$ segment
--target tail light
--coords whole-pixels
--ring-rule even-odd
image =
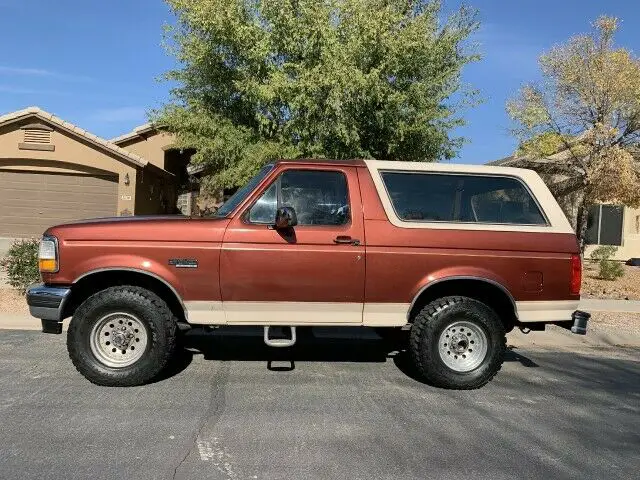
[[[575,254],[571,256],[571,272],[570,293],[574,295],[579,295],[580,293],[581,286],[582,268],[582,264],[580,255]]]

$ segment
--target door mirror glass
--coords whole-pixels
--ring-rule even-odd
[[[294,208],[288,206],[278,207],[276,214],[275,225],[275,229],[285,229],[293,227],[298,224],[297,220],[297,216]]]

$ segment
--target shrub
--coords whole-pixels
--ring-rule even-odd
[[[603,279],[608,280],[614,280],[624,275],[624,270],[621,263],[610,259],[617,252],[617,247],[608,245],[598,246],[591,254],[590,257],[599,264],[599,271],[598,276]]]
[[[6,256],[0,261],[0,265],[7,273],[10,285],[24,294],[28,286],[33,283],[39,281],[40,277],[38,262],[38,256],[39,240],[35,239],[24,239],[13,242]]]

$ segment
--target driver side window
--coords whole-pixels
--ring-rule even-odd
[[[294,208],[296,212],[299,225],[344,225],[350,221],[350,211],[346,176],[342,172],[334,171],[304,170],[286,170],[273,183],[250,209],[247,218],[250,223],[259,223],[272,224],[275,220],[276,211],[278,207],[287,206]]]

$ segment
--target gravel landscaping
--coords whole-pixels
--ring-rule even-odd
[[[589,324],[590,329],[603,331],[610,330],[616,330],[622,333],[627,333],[640,334],[640,314],[638,313],[601,312],[592,312]]]
[[[598,268],[597,264],[590,262],[585,262],[584,267],[582,289],[582,294],[583,298],[596,298],[609,299],[632,300],[640,300],[640,267],[636,267],[623,265],[624,275],[620,278],[612,281],[598,278]]]
[[[0,287],[0,314],[7,314],[18,315],[23,314],[28,315],[29,313],[28,307],[26,303],[25,297],[10,287]]]

